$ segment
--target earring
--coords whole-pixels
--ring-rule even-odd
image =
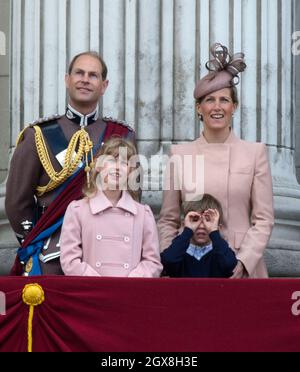
[[[199,120],[202,121],[203,121],[203,115],[200,113],[198,113]]]

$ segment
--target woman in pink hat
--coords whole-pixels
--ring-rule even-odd
[[[238,261],[231,278],[241,278],[245,277],[260,278],[269,277],[263,257],[274,224],[272,180],[266,147],[263,143],[251,143],[237,138],[232,129],[232,117],[238,106],[238,98],[236,86],[239,80],[238,74],[246,68],[243,54],[239,53],[231,57],[226,48],[220,44],[214,44],[210,50],[214,58],[205,65],[210,72],[198,82],[194,91],[197,112],[204,126],[204,130],[199,138],[187,144],[173,145],[170,150],[170,160],[166,172],[162,207],[158,224],[161,248],[163,250],[170,246],[173,239],[178,235],[180,228],[180,214],[182,202],[192,200],[201,199],[201,194],[208,193],[217,198],[223,207],[225,224],[222,229],[223,236],[236,253]]]

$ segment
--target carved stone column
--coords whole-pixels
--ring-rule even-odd
[[[217,41],[229,46],[230,51],[245,52],[248,68],[243,74],[239,87],[240,105],[234,119],[234,132],[245,140],[265,142],[268,146],[273,173],[276,223],[266,256],[271,275],[281,275],[300,276],[300,213],[300,191],[295,174],[295,81],[300,72],[296,69],[291,50],[292,34],[300,16],[296,10],[297,0],[139,0],[20,0],[11,2],[12,25],[11,74],[11,133],[10,146],[12,151],[18,133],[26,124],[41,116],[64,112],[66,100],[64,77],[69,60],[77,53],[88,49],[100,51],[108,65],[110,85],[101,105],[102,114],[127,120],[137,131],[139,151],[148,156],[158,155],[153,162],[155,171],[143,195],[143,200],[151,205],[157,214],[160,208],[162,193],[159,189],[162,181],[159,155],[165,154],[171,142],[186,142],[198,137],[201,129],[196,113],[192,94],[196,80],[206,72],[204,66],[209,57],[209,46]],[[5,219],[3,185],[0,198],[0,236],[6,247],[15,246],[16,242]],[[7,253],[1,248],[0,259],[2,266]]]

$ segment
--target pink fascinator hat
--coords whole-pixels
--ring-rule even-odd
[[[198,81],[194,90],[194,98],[199,99],[218,90],[225,88],[231,88],[239,83],[239,78],[238,74],[244,71],[246,67],[244,60],[244,53],[237,53],[232,56],[228,53],[228,49],[224,46],[219,43],[214,43],[210,49],[213,59],[207,62],[205,66],[210,72],[202,78],[202,79]]]

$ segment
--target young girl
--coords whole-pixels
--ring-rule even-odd
[[[154,217],[149,206],[140,204],[135,199],[135,193],[127,186],[131,185],[129,176],[133,174],[135,168],[130,164],[136,153],[134,145],[122,138],[116,137],[107,141],[101,148],[98,154],[96,164],[90,185],[86,185],[84,189],[85,198],[81,200],[72,202],[68,207],[65,215],[60,242],[61,246],[61,265],[65,275],[127,277],[159,277],[162,270],[160,259],[158,236]]]

